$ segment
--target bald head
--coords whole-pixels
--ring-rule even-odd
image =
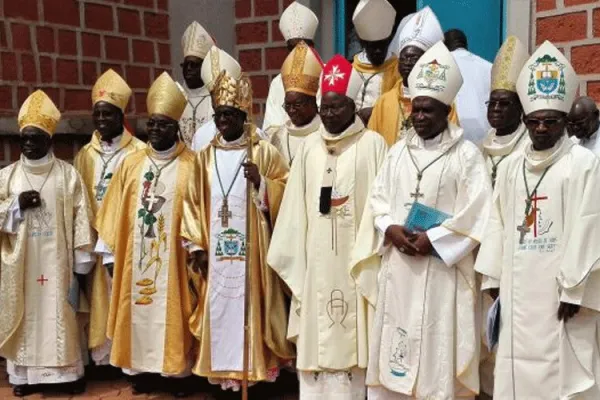
[[[597,106],[595,102],[592,98],[583,95],[575,100],[568,116],[568,122],[567,129],[570,136],[575,136],[579,139],[586,139],[592,136],[598,129],[600,125],[599,116],[600,114]]]

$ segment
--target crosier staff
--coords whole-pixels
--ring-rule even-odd
[[[242,394],[242,400],[248,400],[248,380],[250,356],[249,341],[250,343],[250,329],[249,325],[250,311],[250,298],[251,261],[250,252],[252,248],[251,224],[252,198],[253,183],[249,178],[246,181],[246,249],[247,249],[245,261],[245,292],[244,321],[243,363]],[[252,135],[252,129],[247,125],[245,131],[247,146],[247,163],[252,163],[252,152],[253,148]]]

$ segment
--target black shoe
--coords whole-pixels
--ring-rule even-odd
[[[63,385],[62,391],[65,393],[73,395],[78,395],[84,393],[86,389],[86,383],[85,379],[82,378],[74,382],[67,383]]]
[[[30,385],[24,384],[26,385],[14,385],[13,388],[13,395],[16,397],[25,397],[34,393],[35,393],[35,388],[34,388]]]
[[[150,374],[141,374],[143,375],[133,376],[132,379],[132,391],[134,395],[147,394],[154,392],[155,387]]]
[[[183,398],[188,397],[194,393],[193,384],[193,377],[186,377],[188,378],[175,379],[177,378],[168,379],[165,383],[169,388],[169,392],[175,397],[179,398]]]

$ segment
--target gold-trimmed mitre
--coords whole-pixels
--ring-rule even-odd
[[[284,87],[286,93],[291,91],[303,93],[315,97],[319,89],[319,81],[323,66],[321,61],[317,54],[303,41],[297,45],[287,57],[282,65],[281,72]]]
[[[240,79],[236,79],[228,74],[227,71],[222,71],[217,78],[212,93],[213,103],[215,108],[219,106],[229,106],[243,111],[250,116],[252,109],[252,89],[250,79],[244,74],[241,75]]]
[[[181,44],[184,57],[193,56],[204,59],[211,47],[215,44],[214,41],[208,32],[198,22],[194,21],[187,28],[183,34]]]
[[[31,126],[36,127],[53,136],[61,117],[61,113],[46,93],[41,90],[37,90],[24,101],[19,111],[18,118],[19,131],[21,131],[26,127]]]
[[[175,82],[167,72],[163,72],[154,82],[150,88],[147,97],[147,107],[149,115],[158,114],[163,115],[177,121],[180,119],[186,106],[187,100]]]
[[[516,83],[519,75],[525,64],[530,57],[526,48],[518,38],[514,36],[509,36],[503,44],[497,54],[494,61],[491,74],[491,90],[506,90],[516,93]]]
[[[109,103],[119,108],[124,112],[131,96],[132,90],[122,77],[112,69],[109,69],[99,77],[92,89],[92,101],[94,105],[99,102],[102,101]]]

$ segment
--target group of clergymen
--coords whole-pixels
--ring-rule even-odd
[[[484,62],[466,50],[466,38],[455,31],[451,36],[464,47],[451,53],[434,12],[428,7],[404,19],[393,36],[395,12],[387,0],[361,0],[352,19],[364,50],[350,63],[338,54],[324,65],[312,45],[318,21],[311,10],[294,1],[281,16],[280,27],[291,51],[270,88],[264,132],[252,124],[252,84],[233,58],[214,45],[212,37],[196,22],[183,34],[183,88],[163,72],[148,91],[147,145],[130,134],[123,119],[132,90],[118,74],[108,69],[92,89],[94,133],[70,165],[52,155],[52,138],[61,114],[45,93],[36,90],[24,103],[18,115],[22,159],[0,171],[0,356],[5,357],[14,395],[25,396],[41,385],[60,384],[67,393],[82,393],[88,353],[96,365],[113,365],[131,377],[134,393],[155,392],[159,376],[177,397],[195,391],[188,378],[194,373],[227,393],[239,390],[243,372],[245,308],[249,307],[250,382],[275,381],[283,367],[297,370],[301,400],[453,399],[492,395],[498,399],[600,399],[599,311],[600,161],[587,147],[597,151],[598,110],[592,100],[575,98],[579,81],[569,61],[548,41],[530,55],[516,37],[507,38],[486,77]],[[477,143],[477,129],[490,123],[490,132]],[[481,100],[473,88],[492,85]],[[579,145],[566,136],[567,129],[581,139]]]

